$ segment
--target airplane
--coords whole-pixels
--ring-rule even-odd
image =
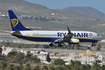
[[[52,42],[48,45],[50,46],[54,46],[52,45],[56,44],[60,47],[63,46],[61,45],[65,43],[72,44],[79,44],[81,42],[91,42],[93,46],[94,43],[96,43],[102,39],[102,37],[97,34],[97,33],[89,31],[71,31],[69,27],[67,27],[67,31],[54,31],[40,30],[32,30],[25,27],[24,27],[17,17],[12,10],[8,10],[10,21],[12,29],[11,34],[12,35],[17,37],[20,38],[32,41],[43,42]]]

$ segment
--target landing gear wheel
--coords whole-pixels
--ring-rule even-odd
[[[53,45],[53,43],[51,43],[48,45],[52,47]]]
[[[96,43],[92,43],[91,47],[92,46],[96,46]]]
[[[61,42],[60,44],[59,42],[58,47],[62,47]]]

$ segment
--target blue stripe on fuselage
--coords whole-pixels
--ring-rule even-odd
[[[20,38],[32,41],[45,42],[53,42],[58,39],[60,38],[48,38],[44,37],[46,38],[42,37],[44,38],[38,37],[31,37],[27,36],[17,35],[12,34],[12,35],[17,37]]]

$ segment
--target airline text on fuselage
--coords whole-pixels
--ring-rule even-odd
[[[91,37],[92,35],[92,33],[72,33],[73,35],[73,37]],[[69,33],[63,32],[59,32],[57,33],[58,37],[64,37]]]

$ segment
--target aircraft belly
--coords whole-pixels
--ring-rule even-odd
[[[32,37],[19,35],[14,35],[12,36],[16,36],[16,37],[28,40],[32,41],[45,42],[53,42],[58,39],[60,38],[55,38],[47,37],[49,38],[45,37]]]
[[[79,39],[80,42],[90,42],[97,43],[98,40],[92,39]]]

